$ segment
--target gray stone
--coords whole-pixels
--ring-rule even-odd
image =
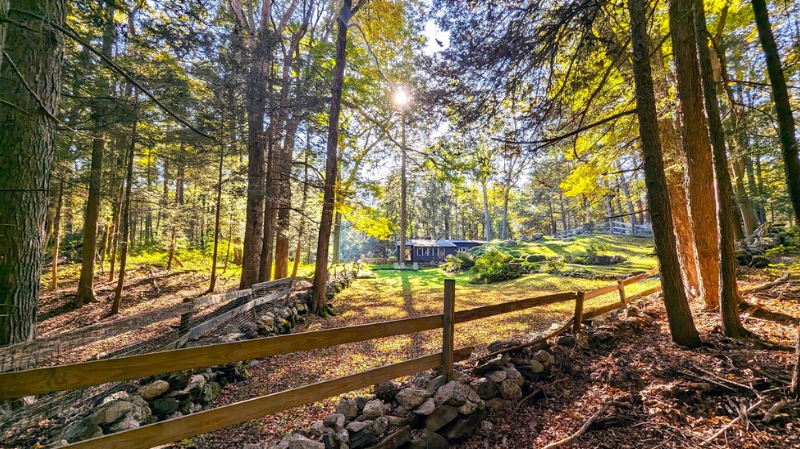
[[[481,401],[481,399],[477,392],[474,389],[470,388],[468,390],[468,395],[467,399],[472,402],[477,403]]]
[[[424,416],[430,415],[434,411],[436,407],[435,401],[433,398],[429,398],[419,407],[413,411],[414,414]]]
[[[236,332],[232,333],[226,334],[221,337],[220,338],[220,342],[225,343],[230,343],[238,341],[245,339],[245,333]]]
[[[99,425],[90,423],[86,419],[68,431],[66,435],[66,440],[71,443],[85,440],[102,436],[104,434],[102,429]]]
[[[178,400],[172,397],[166,397],[164,398],[159,398],[155,400],[150,402],[150,408],[153,415],[157,416],[161,416],[170,414],[178,410],[179,406]]]
[[[384,415],[385,410],[383,402],[379,399],[375,399],[366,403],[363,409],[362,414],[365,419],[374,419]]]
[[[288,440],[288,449],[325,449],[325,445],[323,443],[312,440],[302,435],[298,434],[291,434]]]
[[[468,387],[456,381],[451,381],[446,384],[437,390],[434,396],[434,398],[436,405],[447,405],[458,406],[463,405],[467,399],[468,393]]]
[[[385,417],[387,418],[389,424],[396,427],[404,427],[408,425],[409,425],[410,421],[411,421],[409,417],[402,417],[390,415]]]
[[[340,444],[345,445],[349,445],[350,442],[349,433],[347,430],[342,430],[338,432],[337,432],[335,436],[336,439]]]
[[[109,433],[115,433],[121,431],[128,430],[140,427],[141,424],[140,421],[133,417],[131,414],[127,414],[121,419],[113,424],[109,425],[107,429]]]
[[[534,356],[535,360],[540,362],[543,364],[552,364],[556,361],[555,360],[554,356],[548,352],[544,350],[539,350]]]
[[[206,403],[210,402],[218,396],[220,392],[221,388],[219,383],[213,381],[205,384],[203,390],[201,398],[201,402]]]
[[[520,386],[513,381],[509,380],[504,380],[500,385],[500,391],[504,399],[517,400],[522,397],[522,392]]]
[[[341,399],[336,409],[336,413],[344,415],[347,420],[355,418],[359,413],[359,409],[357,404],[355,400],[351,399]]]
[[[475,412],[478,408],[477,404],[470,401],[466,401],[462,406],[458,408],[458,412],[462,415],[470,415]]]
[[[481,399],[488,400],[497,397],[500,393],[495,383],[490,380],[486,378],[479,378],[471,383],[470,385],[477,393]]]
[[[402,390],[397,393],[396,398],[397,402],[407,410],[412,410],[417,408],[429,398],[432,396],[432,393],[425,389],[417,388],[407,388]]]
[[[153,382],[143,386],[139,388],[138,393],[144,400],[149,401],[159,397],[166,393],[169,389],[169,383],[164,380],[157,380]]]
[[[505,400],[498,398],[494,398],[486,401],[486,408],[495,413],[502,411],[505,408],[506,404]]]
[[[449,445],[446,439],[442,436],[426,429],[425,431],[412,439],[407,446],[408,449],[447,449]]]
[[[507,368],[505,372],[507,373],[507,379],[510,380],[514,381],[517,385],[522,386],[524,382],[524,380],[520,372],[516,369],[512,367],[513,368]]]
[[[425,421],[425,428],[432,431],[436,431],[452,421],[458,416],[458,410],[456,407],[445,405],[437,407],[430,415],[428,415]]]
[[[559,337],[557,341],[557,344],[564,346],[571,346],[575,344],[575,337],[567,335],[565,336]]]
[[[500,383],[507,379],[507,374],[505,370],[499,370],[497,371],[493,371],[486,374],[485,377],[496,383]]]
[[[329,427],[332,428],[338,432],[343,428],[346,421],[346,419],[344,415],[340,413],[335,413],[330,415],[324,419],[324,424]]]
[[[387,418],[382,416],[376,419],[375,420],[372,426],[374,430],[377,434],[379,436],[385,433],[389,426],[389,422]]]
[[[481,422],[485,418],[486,414],[485,410],[481,410],[464,418],[459,418],[450,424],[444,429],[443,434],[448,440],[461,440],[473,434],[477,429]]]
[[[332,434],[334,433],[332,429],[326,426],[322,420],[318,420],[313,422],[308,432],[311,435],[318,437],[327,434]]]
[[[542,373],[545,369],[544,365],[540,362],[536,360],[531,360],[530,365],[531,372],[535,374],[540,373]]]
[[[355,449],[367,447],[375,443],[378,439],[378,435],[375,430],[371,427],[366,427],[360,431],[350,435],[350,448]]]
[[[480,423],[480,429],[484,432],[488,433],[492,431],[494,427],[493,423],[487,420],[485,420]]]
[[[445,385],[446,381],[446,378],[442,375],[440,375],[431,380],[426,387],[427,390],[433,393],[437,391],[441,386]]]
[[[134,405],[129,401],[119,400],[101,406],[89,416],[89,423],[99,425],[110,424],[118,420],[131,411]]]
[[[386,382],[381,383],[374,386],[374,393],[377,398],[384,400],[389,400],[395,396],[400,387],[400,383],[395,381],[391,380]]]
[[[350,423],[346,426],[346,430],[347,430],[352,433],[356,433],[362,430],[366,427],[368,426],[368,424],[362,421],[355,421]]]
[[[482,363],[475,367],[474,372],[477,375],[482,375],[487,373],[493,371],[501,370],[506,363],[511,359],[507,354],[498,354],[492,358]]]

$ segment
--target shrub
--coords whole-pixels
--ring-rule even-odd
[[[565,268],[566,264],[562,261],[557,259],[548,260],[547,265],[545,271],[553,273],[556,273],[561,271]]]
[[[452,273],[456,273],[468,270],[474,266],[475,262],[475,257],[470,253],[459,253],[455,255],[449,255],[444,263],[440,265],[443,270]]]
[[[527,273],[538,273],[543,271],[542,268],[541,264],[534,262],[525,262],[521,264],[522,272]]]
[[[508,255],[496,250],[489,250],[475,260],[475,264],[472,270],[473,275],[469,282],[474,283],[488,283],[517,278],[521,275],[520,269],[520,264],[513,262],[513,258]]]
[[[547,261],[547,257],[543,255],[537,254],[533,254],[535,255],[529,255],[526,257],[526,261],[530,263],[541,262]]]
[[[597,243],[592,243],[588,245],[587,250],[586,250],[590,257],[591,256],[596,256],[607,249],[607,247],[605,244]]]

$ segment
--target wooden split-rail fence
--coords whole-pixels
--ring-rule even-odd
[[[438,329],[443,329],[441,352],[334,379],[254,398],[209,410],[71,444],[64,447],[85,449],[94,448],[146,448],[169,443],[244,422],[278,412],[430,369],[440,368],[448,380],[453,379],[453,363],[468,359],[473,348],[456,349],[454,345],[455,325],[517,311],[575,300],[572,330],[578,332],[583,322],[621,307],[638,298],[661,291],[661,286],[653,287],[630,297],[626,296],[625,287],[656,275],[656,269],[592,291],[559,293],[459,311],[455,310],[456,296],[455,279],[444,280],[443,312],[439,314],[332,329],[164,351],[155,353],[5,373],[0,373],[0,401],[15,398],[139,378],[147,376],[267,357]],[[584,310],[584,301],[618,291],[619,300],[601,307]]]

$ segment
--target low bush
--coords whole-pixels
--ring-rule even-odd
[[[475,256],[470,253],[460,253],[448,256],[444,263],[440,265],[440,268],[447,272],[453,273],[457,273],[469,270],[475,265]]]
[[[514,262],[512,257],[497,250],[489,250],[475,260],[475,264],[472,270],[472,276],[469,282],[478,284],[496,282],[521,277],[521,264]]]

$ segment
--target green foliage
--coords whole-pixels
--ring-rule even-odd
[[[459,273],[471,269],[475,264],[476,259],[474,255],[470,253],[460,253],[448,256],[445,263],[440,266],[444,271],[451,273]]]
[[[489,250],[475,260],[475,265],[472,270],[472,277],[469,283],[488,283],[517,278],[521,276],[520,270],[512,267],[513,258],[503,252],[495,250]],[[514,263],[515,267],[520,265]]]
[[[545,271],[551,273],[557,273],[564,270],[567,264],[563,261],[558,259],[551,259],[547,261]]]
[[[595,256],[599,255],[603,252],[609,248],[605,244],[597,242],[593,242],[588,245],[587,246],[586,250],[589,256]]]
[[[791,251],[795,250],[797,248],[794,246],[787,246],[782,244],[776,247],[767,249],[765,255],[769,258]]]

